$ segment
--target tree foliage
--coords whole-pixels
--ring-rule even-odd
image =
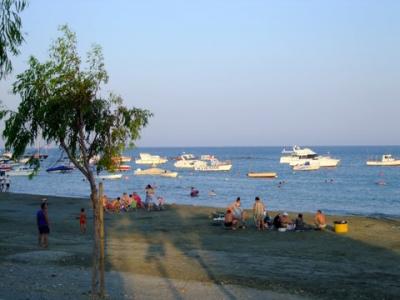
[[[3,134],[6,139],[6,147],[13,149],[16,156],[23,154],[28,145],[33,145],[37,138],[41,137],[48,143],[55,143],[60,145],[81,172],[89,179],[90,168],[87,164],[89,160],[97,155],[101,155],[100,167],[104,167],[109,169],[113,167],[113,157],[119,154],[127,144],[139,138],[141,129],[146,125],[151,114],[149,111],[136,108],[127,108],[120,97],[112,93],[103,98],[101,94],[101,86],[107,82],[108,78],[101,49],[98,45],[94,45],[87,56],[85,68],[81,68],[82,63],[77,51],[77,44],[76,35],[66,25],[59,28],[63,34],[52,44],[48,61],[41,63],[34,57],[30,57],[28,70],[16,76],[17,80],[13,86],[13,92],[20,96],[22,100],[16,113],[11,113],[8,119]]]
[[[7,74],[12,71],[12,64],[10,59],[10,55],[19,55],[19,50],[18,48],[24,40],[21,30],[22,25],[20,16],[19,15],[25,8],[27,4],[27,0],[0,0],[0,79],[4,77]]]

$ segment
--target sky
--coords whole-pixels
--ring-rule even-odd
[[[83,57],[94,42],[101,45],[110,79],[104,91],[111,91],[122,96],[126,105],[149,109],[154,115],[142,133],[138,146],[245,146],[302,145],[399,145],[400,79],[400,1],[337,0],[333,1],[293,0],[269,1],[265,0],[139,1],[60,0],[56,1],[32,0],[22,16],[26,42],[21,46],[21,54],[13,59],[14,71],[7,79],[0,82],[0,100],[9,108],[16,109],[20,99],[9,92],[16,75],[26,70],[28,57],[32,55],[46,60],[51,42],[59,35],[56,28],[65,23],[77,34],[79,51]]]

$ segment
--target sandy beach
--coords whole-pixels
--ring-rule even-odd
[[[396,299],[400,293],[400,220],[379,219],[357,216],[327,216],[328,222],[345,219],[349,222],[349,233],[340,235],[330,231],[288,232],[282,233],[275,231],[258,232],[250,221],[247,229],[231,231],[212,225],[209,216],[216,208],[176,205],[169,205],[165,211],[151,213],[141,210],[126,213],[106,214],[107,291],[110,299],[151,299],[155,298],[174,299],[249,299],[253,298],[278,299]],[[5,193],[0,195],[0,270],[2,277],[0,284],[0,299],[85,299],[89,298],[92,240],[91,236],[92,220],[89,199],[48,197],[51,229],[49,250],[41,250],[37,245],[37,231],[34,218],[43,196]],[[86,207],[89,221],[87,234],[80,234],[77,217],[81,207]],[[312,215],[305,214],[305,221],[312,224]],[[296,213],[291,211],[290,216],[295,219]],[[234,200],[228,199],[227,204]]]

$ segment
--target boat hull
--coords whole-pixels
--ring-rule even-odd
[[[96,179],[107,180],[112,180],[121,179],[123,175],[121,174],[110,174],[108,175],[99,175],[95,176]]]
[[[293,167],[293,171],[312,171],[320,169],[320,166],[318,165],[296,165],[294,166]]]
[[[73,171],[74,168],[73,167],[65,166],[58,166],[56,167],[48,168],[46,171],[49,173],[67,173]]]
[[[178,176],[178,173],[176,172],[172,172],[170,171],[157,168],[149,168],[151,169],[146,169],[144,170],[138,169],[134,171],[134,174],[140,176],[157,176],[174,178]]]
[[[365,163],[369,166],[400,166],[400,160],[396,160],[394,161],[383,162],[379,161],[367,161],[367,163]]]
[[[196,166],[194,169],[197,171],[211,172],[218,171],[230,171],[232,167],[232,165],[230,164],[225,164],[227,165],[209,166]]]

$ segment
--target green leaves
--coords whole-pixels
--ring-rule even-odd
[[[19,13],[23,11],[27,4],[27,0],[0,0],[0,78],[1,80],[4,76],[12,71],[12,64],[10,58],[11,55],[18,55],[19,51],[18,47],[21,45],[24,40],[21,30],[22,25],[21,20]]]
[[[13,86],[13,92],[21,97],[21,102],[16,113],[9,114],[3,134],[6,140],[6,146],[13,149],[17,155],[21,155],[27,146],[33,144],[37,138],[44,138],[48,143],[54,142],[62,147],[69,157],[87,178],[92,177],[89,161],[92,157],[100,155],[99,169],[105,168],[112,170],[115,166],[115,162],[112,158],[121,154],[124,148],[140,137],[140,131],[147,123],[152,114],[147,110],[124,107],[122,98],[114,94],[109,94],[106,98],[100,95],[101,86],[107,82],[108,76],[104,64],[104,59],[100,46],[94,45],[87,55],[86,66],[82,66],[82,61],[77,52],[77,42],[76,35],[65,25],[60,27],[61,35],[50,48],[49,59],[42,63],[32,56],[29,60],[28,69],[17,76],[17,80]]]

